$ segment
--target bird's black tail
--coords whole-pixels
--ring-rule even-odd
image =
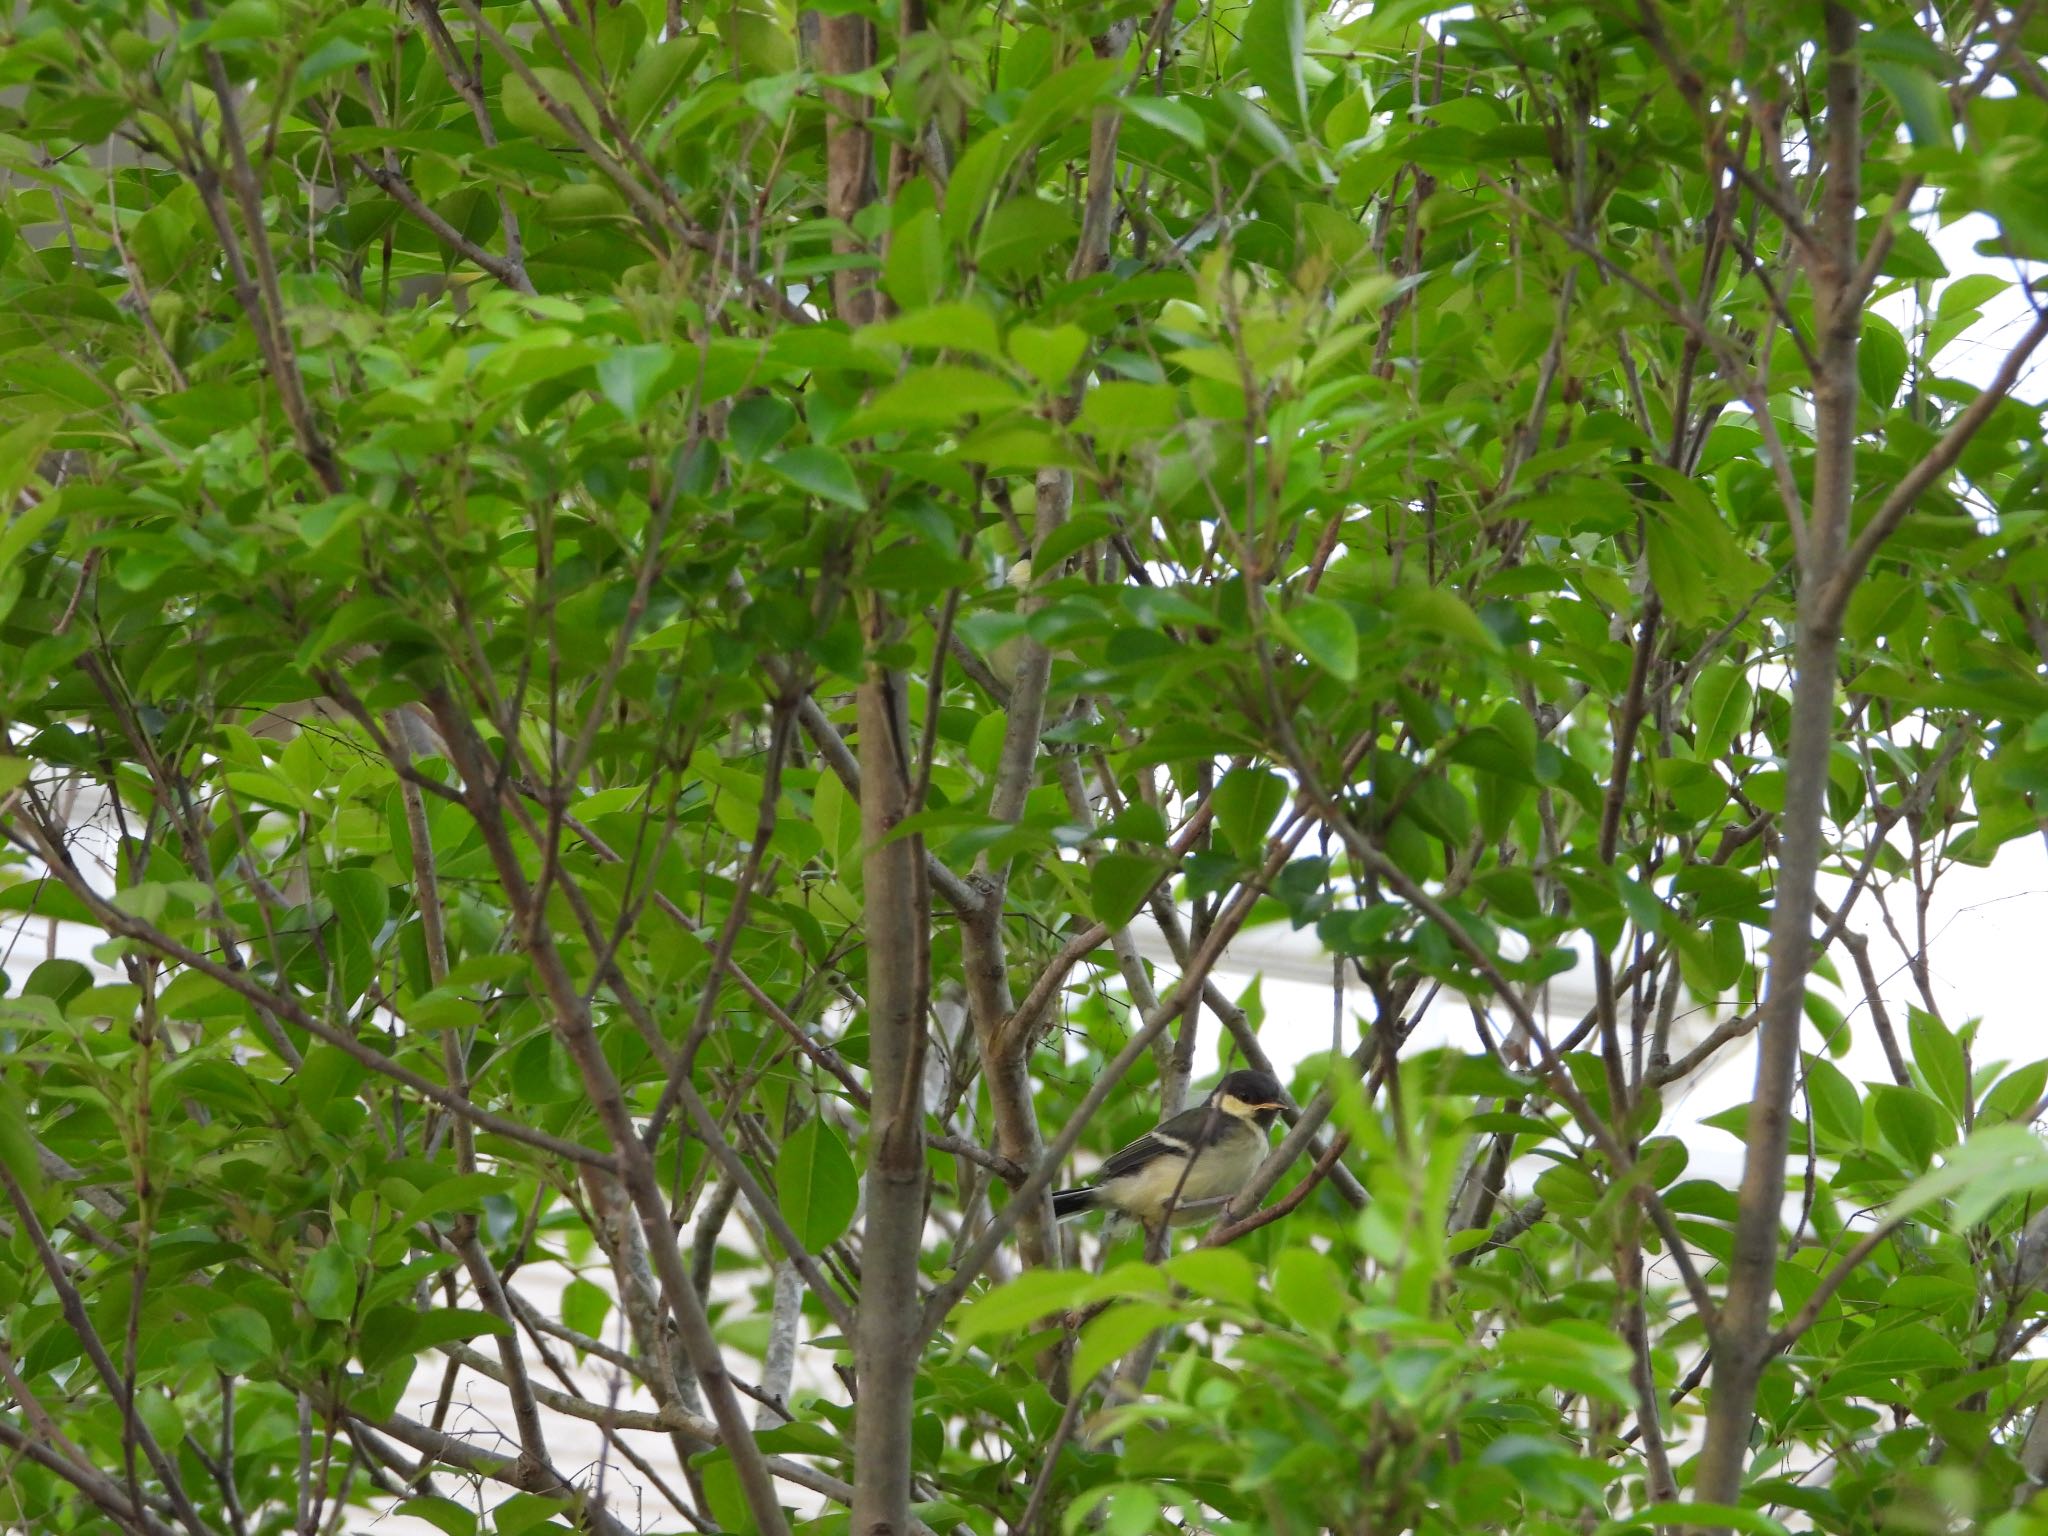
[[[1055,1219],[1060,1220],[1096,1209],[1098,1192],[1090,1186],[1053,1192],[1052,1200]]]

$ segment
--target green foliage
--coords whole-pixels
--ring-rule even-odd
[[[855,1431],[848,1381],[914,1372],[904,1449],[928,1528],[1251,1531],[2048,1530],[2038,1429],[2046,1063],[1984,1063],[1971,1032],[1809,957],[1796,863],[1822,871],[1832,954],[1858,959],[1881,894],[1923,913],[1939,873],[2038,832],[2048,780],[2048,441],[2023,379],[2048,236],[2048,29],[2025,7],[1308,4],[826,7],[843,24],[769,3],[361,7],[343,0],[27,0],[0,36],[0,958],[1,1529],[352,1530],[395,1508],[445,1532],[766,1527],[761,1476],[808,1530],[845,1531]],[[1343,1058],[1301,1065],[1291,1086],[1328,1123],[1285,1215],[1152,1255],[1044,1234],[1015,1189],[1068,1124],[1082,1168],[1147,1128],[1186,1084],[1181,1032],[1256,1050],[1261,1011],[1173,990],[1238,932],[1287,924],[1338,957]],[[1780,910],[1792,1204],[1691,1177],[1668,1094],[1759,1021]],[[641,1506],[511,1418],[502,1443],[447,1415],[454,1369],[497,1379],[533,1424],[608,1423],[635,1457],[692,1458]],[[918,1294],[865,1287],[891,1135],[927,1142]],[[867,999],[907,943],[930,1039],[916,1104],[872,1091],[892,1027]],[[937,906],[928,924],[871,902],[871,833],[911,846]],[[1723,1333],[1743,1214],[1762,1210],[1766,1337]],[[1698,1452],[1703,1405],[1742,1398],[1742,1486],[1719,1498]],[[1482,1005],[1454,1051],[1403,1051],[1402,1025],[1439,998]],[[1584,964],[1602,995],[1589,1018],[1523,1017],[1549,981]],[[1779,1172],[1767,1099],[1708,1120]],[[1995,270],[1954,271],[1933,233],[1978,215]],[[1018,1222],[1002,1285],[963,1265],[989,1220]],[[1124,931],[1164,915],[1184,953],[1154,968]],[[1899,1070],[1867,1083],[1839,1063],[1878,1030]],[[1825,689],[1803,728],[1793,693],[1817,633]],[[893,1361],[846,1330],[895,1308]]]

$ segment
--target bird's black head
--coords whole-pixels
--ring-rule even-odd
[[[1278,1080],[1270,1074],[1259,1070],[1243,1069],[1227,1074],[1210,1094],[1209,1102],[1226,1112],[1250,1119],[1262,1128],[1270,1127],[1283,1104],[1283,1090]]]

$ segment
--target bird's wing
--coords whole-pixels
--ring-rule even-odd
[[[1185,1111],[1112,1154],[1100,1167],[1096,1175],[1098,1181],[1112,1180],[1133,1172],[1159,1156],[1188,1157],[1202,1139],[1205,1125],[1213,1118],[1220,1122],[1228,1118],[1203,1105]]]

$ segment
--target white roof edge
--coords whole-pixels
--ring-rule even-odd
[[[1290,930],[1278,924],[1267,924],[1241,934],[1229,944],[1216,969],[1219,975],[1249,977],[1256,974],[1277,980],[1320,987],[1331,986],[1333,955],[1310,929]],[[1540,1014],[1577,1019],[1596,1005],[1590,966],[1580,966],[1553,979],[1546,987]],[[1149,916],[1141,916],[1132,923],[1132,935],[1137,949],[1147,960],[1173,971],[1178,965],[1165,937]]]

